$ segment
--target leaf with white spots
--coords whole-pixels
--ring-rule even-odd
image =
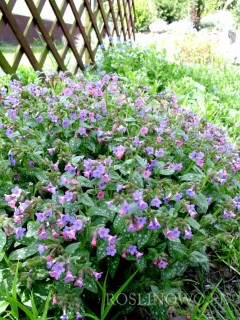
[[[138,249],[142,249],[149,240],[152,234],[152,231],[148,230],[144,230],[144,231],[138,233],[137,236],[137,243]]]
[[[146,261],[145,257],[140,257],[142,258],[137,259],[136,264],[139,269],[141,272],[145,270],[143,269],[145,269],[147,264],[146,265]]]
[[[96,280],[92,277],[94,276],[87,276],[83,278],[83,284],[84,288],[94,293],[97,293],[98,292],[98,288],[96,282]]]
[[[97,260],[99,261],[106,257],[107,256],[106,249],[108,245],[106,242],[102,242],[99,246],[99,244],[97,244]]]
[[[27,247],[16,250],[10,253],[9,258],[11,260],[23,260],[35,254],[38,250],[38,243],[35,241]]]
[[[115,273],[118,267],[120,260],[120,256],[116,256],[115,258],[110,260],[108,267],[109,272],[111,277],[114,278]]]
[[[6,235],[4,231],[0,229],[0,251],[2,251],[6,243],[6,238],[7,240]]]

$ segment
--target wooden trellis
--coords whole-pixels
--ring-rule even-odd
[[[95,63],[95,56],[98,46],[111,37],[123,40],[131,39],[135,37],[134,20],[134,0],[25,0],[0,0],[0,35],[7,31],[9,31],[17,44],[10,60],[8,49],[0,47],[0,66],[5,73],[15,73],[20,64],[22,59],[27,60],[35,70],[42,70],[51,64],[56,70],[66,70],[70,68],[75,74],[79,69],[84,70],[84,64],[90,62]],[[14,11],[18,2],[23,4],[24,17],[27,22],[22,28]],[[37,48],[37,55],[36,52],[36,46],[29,40],[30,34],[34,29],[37,33],[41,41]],[[61,42],[57,42],[54,36],[56,33],[60,34]],[[67,21],[66,16],[71,16],[70,21]]]

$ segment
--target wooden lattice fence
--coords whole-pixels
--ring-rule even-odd
[[[0,36],[4,35],[14,40],[15,45],[10,45],[8,49],[5,42],[1,42],[0,51],[0,66],[5,73],[15,73],[20,64],[23,59],[32,65],[35,70],[42,70],[50,65],[57,70],[63,70],[71,69],[75,74],[79,69],[83,70],[86,63],[95,62],[95,56],[98,46],[108,41],[111,37],[125,40],[134,38],[134,0],[22,0],[0,0]],[[33,41],[31,34],[35,32],[37,36]],[[17,8],[21,8],[20,13],[16,14]],[[20,23],[23,17],[25,20],[25,24]]]

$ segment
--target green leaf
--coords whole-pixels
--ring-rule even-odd
[[[171,168],[167,169],[164,169],[160,170],[160,174],[163,175],[172,175],[175,171],[175,169],[169,169]]]
[[[190,173],[183,175],[181,178],[182,181],[192,181],[197,182],[201,181],[204,176],[199,174]]]
[[[153,319],[161,320],[165,320],[166,319],[167,309],[164,305],[163,307],[161,302],[160,300],[156,306],[156,301],[153,305],[153,303],[149,305],[150,312],[153,317]]]
[[[93,207],[89,209],[86,214],[89,216],[102,216],[107,218],[111,221],[113,221],[114,217],[115,217],[115,213],[110,211],[108,208],[94,207]]]
[[[200,211],[200,213],[206,213],[208,209],[208,205],[209,206],[205,196],[201,193],[198,193],[195,198],[196,202],[199,206],[198,207],[198,211]]]
[[[92,181],[83,176],[78,176],[76,179],[80,184],[81,187],[86,187],[91,188],[93,185]]]
[[[113,261],[113,259],[110,260],[108,268],[109,272],[111,277],[114,278],[115,273],[118,267],[120,260],[120,256],[116,256]]]
[[[0,314],[4,312],[7,308],[9,306],[9,302],[5,301],[0,301]]]
[[[143,186],[143,179],[141,175],[138,171],[134,171],[134,173],[130,175],[129,174],[129,179],[131,182],[132,180],[134,184],[139,188],[143,188],[144,184]]]
[[[79,211],[79,203],[75,202],[76,203],[69,202],[65,202],[63,205],[63,207],[66,215],[67,214],[72,215],[77,212]]]
[[[168,249],[170,256],[177,260],[180,260],[184,255],[185,257],[188,251],[187,247],[180,242],[180,240],[176,239],[169,239],[168,242]]]
[[[106,242],[102,242],[101,244],[97,246],[97,260],[99,261],[106,257],[107,256],[106,249],[108,245]]]
[[[65,248],[65,252],[70,255],[74,253],[79,247],[80,246],[80,242],[76,242],[78,243],[73,243],[69,245]]]
[[[81,144],[81,139],[77,138],[78,139],[73,138],[71,139],[70,139],[69,143],[69,147],[71,151],[75,154],[77,153]]]
[[[145,160],[138,155],[137,154],[136,158],[135,158],[138,163],[141,167],[145,169],[146,167],[146,160]]]
[[[38,221],[29,221],[27,225],[27,231],[26,236],[27,238],[34,237],[38,236],[38,232],[37,230],[39,227],[40,226],[40,222]]]
[[[155,247],[155,249],[156,249],[158,254],[162,254],[166,248],[166,243],[165,242]]]
[[[176,277],[177,276],[181,276],[187,269],[189,265],[189,263],[187,259],[181,261],[177,261],[173,264],[168,266],[166,269],[162,270],[162,277],[168,279],[172,279]]]
[[[146,267],[146,259],[143,257],[139,258],[141,259],[137,259],[136,264],[138,268],[142,273]]]
[[[186,220],[191,227],[198,230],[200,229],[200,224],[194,219],[190,217],[189,216]]]
[[[84,288],[85,288],[90,291],[94,293],[97,293],[98,292],[97,283],[96,285],[96,280],[91,276],[87,276],[86,278],[85,276],[83,280],[83,284]]]
[[[2,251],[6,243],[6,238],[7,240],[6,235],[4,231],[0,229],[0,251]]]
[[[74,156],[73,158],[72,156],[71,163],[74,167],[76,167],[80,160],[84,158],[84,156]]]
[[[195,266],[200,265],[203,263],[208,263],[209,261],[208,257],[207,255],[197,251],[195,251],[190,254],[189,260],[191,263],[191,264]]]
[[[80,202],[84,204],[89,207],[94,207],[95,205],[94,203],[88,194],[84,193],[85,194],[81,194],[80,198]]]
[[[34,242],[27,247],[16,250],[11,252],[10,256],[9,254],[9,259],[12,260],[23,260],[35,254],[38,250],[38,243],[36,242]]]
[[[149,230],[143,230],[143,231],[138,233],[137,236],[137,243],[138,249],[142,249],[144,246],[149,240],[152,234],[153,233]]]

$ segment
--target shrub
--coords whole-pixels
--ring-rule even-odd
[[[148,27],[151,22],[153,22],[156,17],[156,11],[154,3],[154,1],[152,0],[147,1],[143,0],[136,0],[135,3],[135,11],[136,19],[135,26],[137,31],[139,32],[148,30]]]
[[[199,268],[206,271],[209,267],[208,248],[217,244],[222,239],[228,243],[237,231],[240,206],[238,189],[240,164],[239,154],[229,142],[223,131],[193,113],[178,106],[177,97],[166,91],[155,95],[149,94],[147,87],[127,86],[119,80],[117,74],[103,74],[88,80],[81,76],[76,78],[61,72],[58,76],[49,74],[41,85],[31,84],[25,86],[14,79],[1,88],[1,190],[1,247],[5,255],[1,263],[2,277],[10,288],[17,260],[19,272],[18,294],[27,301],[32,287],[34,296],[42,301],[51,290],[53,294],[53,302],[50,306],[49,316],[59,317],[61,314],[56,305],[63,311],[61,319],[80,319],[82,314],[97,319],[102,309],[101,319],[105,319],[104,300],[101,308],[99,302],[103,292],[114,293],[128,278],[126,293],[167,295],[172,292],[179,292],[181,283],[176,281],[189,268]],[[155,320],[166,316],[166,303],[161,307],[154,305],[148,307]],[[128,303],[114,312],[127,313],[135,307]]]
[[[170,23],[187,17],[188,13],[188,0],[183,0],[179,1],[175,0],[169,1],[171,0],[155,0],[156,5],[157,9],[158,18],[162,19]]]

